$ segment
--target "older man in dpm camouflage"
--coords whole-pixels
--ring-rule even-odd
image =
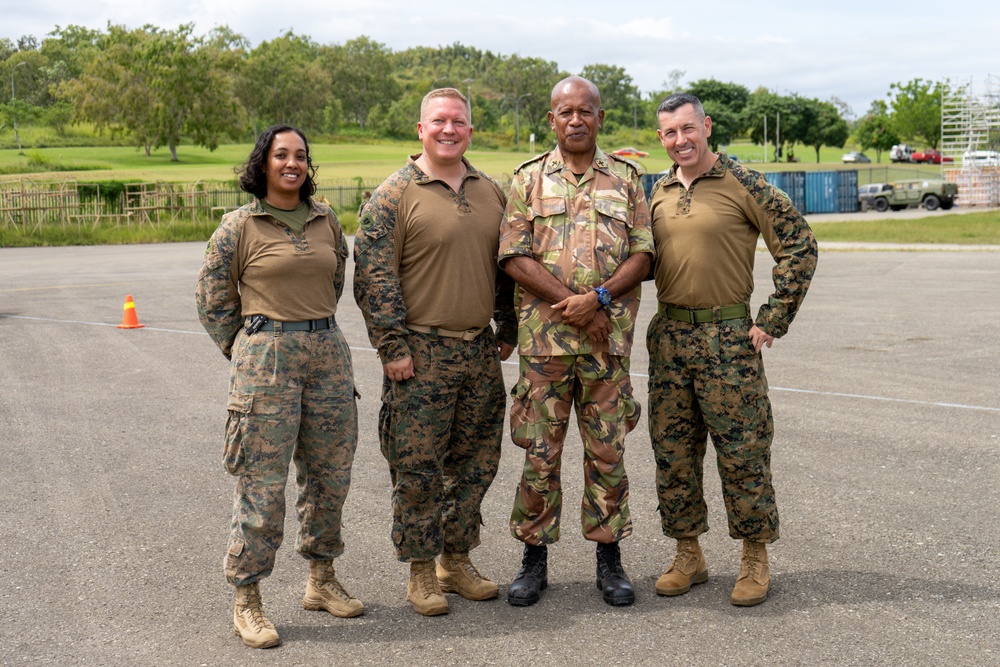
[[[697,537],[708,530],[707,509],[703,494],[703,466],[709,433],[715,448],[731,537],[743,540],[742,566],[730,600],[736,606],[752,606],[766,601],[770,582],[766,545],[778,539],[779,525],[770,468],[773,422],[760,350],[786,333],[809,287],[817,261],[817,243],[808,225],[783,192],[767,183],[762,175],[708,149],[712,126],[697,96],[674,93],[658,107],[658,136],[675,166],[655,184],[649,201],[656,249],[655,278],[659,308],[646,333],[649,352],[649,430],[657,468],[657,486],[663,533],[678,540],[674,562],[655,584],[659,595],[676,596],[707,580],[707,564]],[[753,291],[753,269],[758,237],[762,237],[776,264],[772,272],[775,290],[752,319],[748,302]]]
[[[407,598],[416,612],[429,616],[448,613],[450,607],[442,592],[456,592],[467,599],[484,600],[498,596],[498,586],[478,572],[468,552],[480,543],[481,502],[498,469],[505,403],[500,361],[512,354],[516,335],[513,305],[513,282],[495,266],[505,197],[498,185],[464,159],[472,134],[468,101],[456,88],[434,89],[424,97],[417,130],[424,149],[379,187],[365,206],[355,242],[354,296],[365,317],[370,339],[383,363],[385,377],[379,425],[382,452],[388,462],[393,486],[393,540],[399,560],[411,564]],[[491,317],[499,324],[496,336],[490,326]]]
[[[510,521],[512,535],[525,544],[521,570],[508,589],[508,603],[519,607],[536,603],[547,584],[547,546],[559,540],[561,502],[560,461],[570,410],[575,402],[584,451],[585,485],[581,519],[585,538],[597,543],[597,585],[609,605],[632,605],[635,592],[621,564],[619,542],[632,533],[624,459],[624,438],[639,419],[640,409],[632,395],[628,361],[639,300],[638,285],[649,271],[653,249],[648,213],[637,165],[600,151],[595,141],[604,116],[597,87],[585,78],[571,77],[559,82],[552,91],[549,118],[558,147],[521,165],[515,173],[501,235],[499,262],[518,284],[520,378],[514,389],[510,423],[512,441],[525,450],[525,462]]]

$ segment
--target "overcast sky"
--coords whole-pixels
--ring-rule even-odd
[[[1000,76],[1000,2],[981,0],[959,2],[830,0],[814,3],[808,0],[737,2],[598,2],[591,0],[555,2],[517,2],[469,0],[455,3],[407,2],[396,0],[300,0],[286,3],[273,0],[0,0],[0,36],[15,40],[26,33],[41,39],[57,26],[80,25],[103,30],[109,21],[132,28],[148,24],[170,29],[193,21],[197,35],[224,24],[257,44],[290,30],[324,44],[341,43],[364,34],[396,51],[413,46],[442,46],[457,42],[497,53],[539,57],[557,62],[561,69],[577,74],[586,64],[605,63],[623,66],[644,93],[660,89],[672,70],[685,71],[682,83],[708,78],[739,83],[752,90],[761,85],[783,95],[794,93],[823,100],[837,97],[847,102],[856,116],[865,112],[873,99],[886,99],[890,83],[918,79],[970,81],[984,87],[988,75]]]

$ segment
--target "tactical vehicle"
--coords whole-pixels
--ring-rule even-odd
[[[862,209],[873,208],[877,211],[902,210],[910,206],[922,206],[929,211],[939,208],[947,210],[953,207],[958,195],[957,184],[941,180],[925,179],[923,180],[910,180],[884,184],[872,184],[859,188],[859,203]]]

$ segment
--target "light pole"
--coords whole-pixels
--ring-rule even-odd
[[[472,106],[471,87],[471,83],[476,80],[472,78],[468,78],[462,81],[467,85],[467,96],[469,107],[469,122],[470,126],[474,125],[472,124]]]
[[[520,148],[519,119],[519,109],[520,101],[525,98],[530,97],[530,93],[525,93],[516,98],[515,103],[515,126],[516,148],[516,152],[519,152]]]
[[[11,97],[12,107],[13,125],[15,138],[18,148],[18,154],[23,156],[23,153],[19,139],[16,116],[16,110],[14,107],[13,103],[15,99],[14,78],[14,73],[19,66],[28,64],[25,60],[14,65],[11,71]]]
[[[637,137],[637,97],[633,97],[633,115],[634,137],[634,143],[638,144]]]

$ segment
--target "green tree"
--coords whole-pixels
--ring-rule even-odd
[[[850,133],[847,123],[840,115],[840,111],[833,103],[812,99],[802,101],[802,109],[801,113],[802,125],[801,143],[813,147],[816,153],[816,162],[820,163],[820,150],[822,146],[843,147]]]
[[[933,149],[937,149],[941,136],[941,102],[943,93],[948,89],[945,83],[927,81],[917,78],[905,84],[895,83],[890,85],[892,120],[897,133],[906,140],[921,140]]]
[[[100,48],[79,79],[64,82],[60,87],[61,94],[76,107],[78,118],[90,120],[99,131],[131,134],[148,156],[153,148],[167,145],[173,161],[177,161],[177,149],[183,133],[189,133],[196,144],[214,150],[221,136],[235,134],[236,109],[232,87],[225,85],[228,79],[214,68],[213,46],[192,37],[193,24],[186,24],[172,32],[149,25],[133,30],[111,24],[101,43]]]
[[[701,100],[703,104],[707,101],[713,101],[737,112],[743,109],[748,103],[750,96],[750,92],[746,87],[736,83],[724,82],[713,79],[701,79],[690,84],[686,87],[685,92],[695,95]]]
[[[6,61],[18,50],[16,45],[10,38],[0,38],[0,61]]]
[[[718,81],[714,79],[701,79],[687,86],[686,92],[695,95],[702,103],[707,115],[711,117],[713,122],[712,135],[709,139],[713,152],[719,150],[719,145],[728,145],[744,131],[742,111],[747,106],[750,96],[749,90],[742,85]]]
[[[346,114],[364,130],[369,111],[377,105],[384,109],[390,107],[400,94],[400,87],[393,76],[394,63],[390,49],[366,36],[362,36],[328,50],[325,55],[331,71],[334,88]]]
[[[708,141],[713,152],[719,151],[721,146],[725,146],[729,144],[740,135],[742,123],[741,115],[724,104],[711,100],[703,102],[703,107],[707,116],[712,119],[712,133]]]
[[[262,42],[248,54],[239,69],[237,95],[252,124],[254,134],[273,124],[290,124],[306,132],[324,128],[324,110],[332,103],[331,80],[328,68],[323,65],[322,58],[326,47],[320,47],[309,39],[289,31],[280,37]]]
[[[641,98],[639,90],[634,84],[631,76],[621,67],[603,64],[591,64],[584,67],[579,75],[595,83],[599,90],[601,95],[602,106],[605,110],[605,123],[607,131],[612,131],[619,128],[631,127],[638,122],[638,105]]]
[[[11,93],[12,72],[15,86],[14,98],[33,106],[42,106],[49,101],[43,73],[47,59],[36,50],[29,50],[17,52],[0,65],[0,79],[3,83],[4,93],[0,93],[0,100],[9,100]]]
[[[38,50],[45,62],[39,66],[37,85],[40,104],[47,107],[61,103],[59,96],[59,88],[66,82],[79,78],[87,65],[98,54],[98,45],[103,36],[100,31],[78,26],[71,25],[64,28],[57,27],[42,42]],[[53,126],[59,130],[59,120]]]
[[[899,136],[895,133],[889,113],[887,103],[882,100],[874,100],[867,113],[857,122],[854,132],[855,141],[861,146],[862,150],[871,148],[876,151],[877,162],[881,162],[881,153],[890,149],[894,145],[900,143]]]
[[[145,53],[152,36],[146,29],[129,31],[122,26],[109,25],[108,33],[99,38],[95,55],[85,66],[79,77],[64,81],[59,87],[59,95],[75,108],[75,120],[86,120],[92,122],[99,134],[107,130],[113,137],[122,134],[130,134],[148,156],[153,147],[151,83],[149,73],[143,65],[141,54]]]
[[[742,114],[742,127],[748,131],[752,142],[762,145],[777,141],[781,146],[787,142],[796,140],[797,128],[798,121],[789,98],[781,96],[765,88],[761,87],[754,91],[750,96]],[[765,120],[767,117],[767,137],[764,136]]]
[[[496,94],[502,98],[508,111],[508,120],[505,124],[509,127],[519,129],[522,136],[526,132],[534,133],[540,140],[548,134],[550,129],[547,118],[552,88],[560,80],[566,76],[565,72],[560,72],[556,63],[538,58],[525,58],[515,54],[505,58],[496,64],[491,73],[490,82]]]

